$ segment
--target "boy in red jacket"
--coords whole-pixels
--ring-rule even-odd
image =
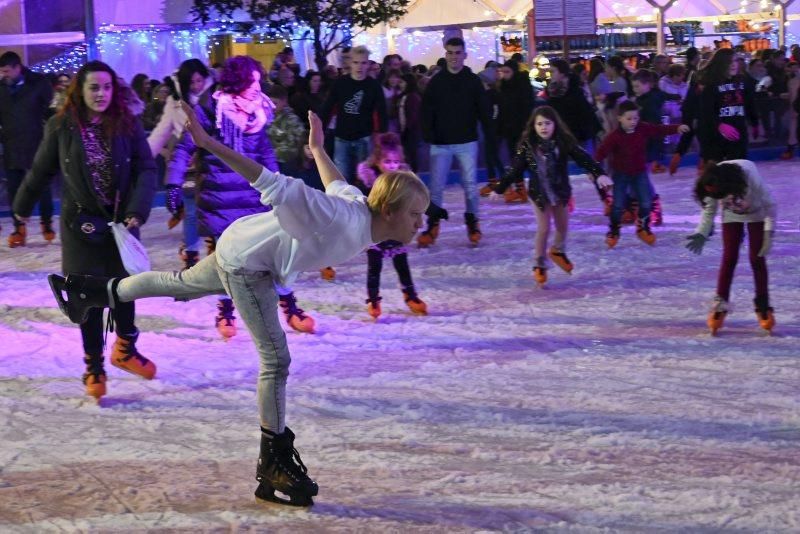
[[[610,218],[610,229],[606,237],[606,242],[610,249],[618,243],[621,217],[624,210],[625,200],[629,189],[635,192],[639,205],[638,211],[637,236],[648,245],[653,245],[656,239],[649,226],[649,221],[652,199],[647,172],[647,155],[646,146],[649,139],[688,131],[688,125],[659,125],[640,122],[639,109],[633,101],[624,101],[618,107],[619,127],[608,135],[597,149],[595,159],[601,162],[610,155],[610,166],[612,170],[614,200]]]

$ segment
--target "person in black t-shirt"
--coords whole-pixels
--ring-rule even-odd
[[[385,99],[382,88],[377,80],[366,76],[369,59],[369,51],[364,45],[350,49],[350,76],[337,78],[322,109],[324,123],[328,124],[334,114],[336,122],[334,130],[335,139],[334,146],[334,163],[348,182],[352,182],[356,175],[356,165],[366,159],[371,150],[371,135],[375,132],[385,132],[387,123]]]

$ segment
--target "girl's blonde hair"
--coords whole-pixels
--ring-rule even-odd
[[[374,183],[367,199],[370,210],[374,213],[381,213],[384,208],[393,213],[405,209],[410,203],[415,195],[419,195],[425,199],[426,205],[430,202],[430,196],[427,187],[412,171],[394,171],[381,174]]]

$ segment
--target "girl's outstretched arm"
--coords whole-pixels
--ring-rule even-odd
[[[225,163],[235,172],[252,184],[258,179],[262,172],[263,166],[255,161],[235,151],[214,139],[208,134],[199,122],[193,108],[186,103],[182,101],[181,106],[187,117],[186,129],[192,137],[196,146],[206,150],[218,157]]]

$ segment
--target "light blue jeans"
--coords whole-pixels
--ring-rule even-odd
[[[466,196],[466,212],[471,213],[478,217],[479,203],[479,195],[476,181],[477,175],[478,141],[468,143],[445,145],[430,145],[430,160],[431,178],[430,183],[431,201],[438,206],[443,206],[443,192],[452,163],[453,156],[457,159],[461,172],[461,182]]]
[[[183,239],[187,250],[197,252],[201,244],[197,221],[197,212],[195,196],[195,192],[193,188],[190,190],[183,189],[184,216],[182,228],[183,230]]]
[[[336,137],[334,143],[334,163],[337,168],[342,174],[348,183],[352,183],[356,177],[356,173],[357,165],[366,160],[370,153],[371,147],[371,137],[368,136],[363,138],[355,140],[346,140]]]
[[[638,202],[638,216],[644,226],[649,227],[649,219],[652,203],[652,194],[651,196],[652,185],[649,179],[647,171],[639,173],[631,174],[616,172],[613,175],[613,205],[610,219],[612,227],[619,228],[622,215],[625,208],[628,195],[628,191],[632,191]]]
[[[215,254],[211,254],[190,269],[178,272],[148,272],[121,279],[117,289],[120,300],[126,302],[148,297],[161,296],[173,297],[177,300],[189,300],[209,295],[229,294],[255,343],[260,359],[257,391],[261,426],[275,433],[282,433],[285,426],[286,384],[291,360],[285,335],[278,317],[278,296],[272,275],[268,272],[257,272],[240,269],[231,272],[222,270],[217,263]]]

